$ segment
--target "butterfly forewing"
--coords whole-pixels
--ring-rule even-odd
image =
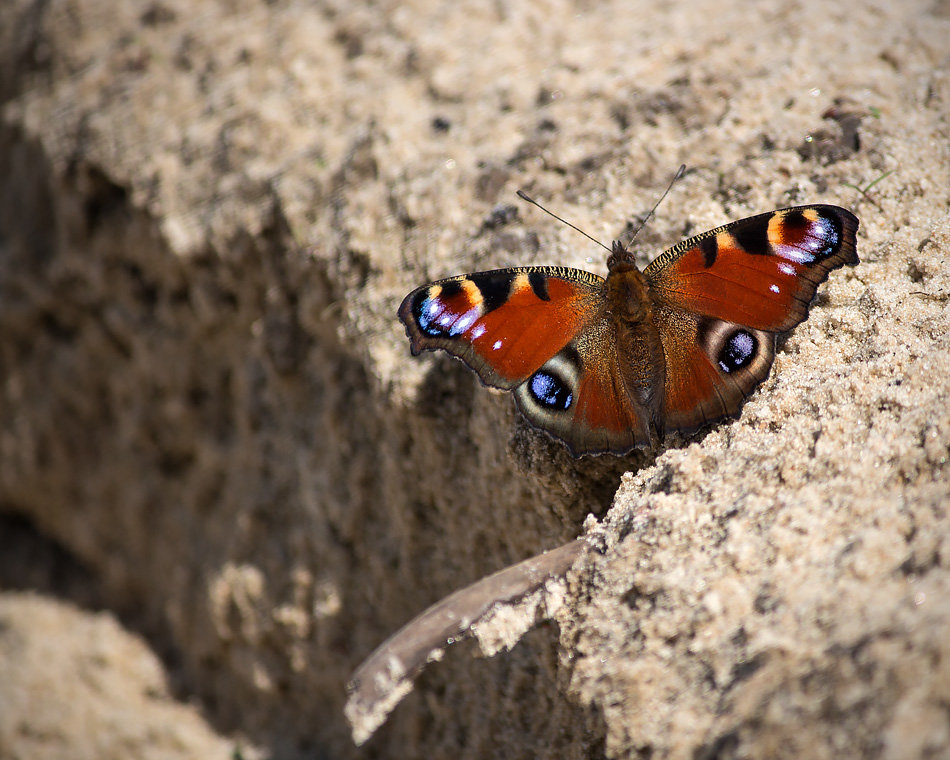
[[[556,354],[603,310],[602,278],[580,270],[558,267],[526,267],[498,270],[446,279],[416,289],[405,298],[398,312],[406,327],[414,355],[424,350],[443,349],[461,359],[474,370],[485,384],[508,390],[520,384]]]
[[[656,299],[674,308],[771,332],[785,332],[805,319],[817,286],[827,278],[829,271],[842,265],[857,263],[854,238],[859,221],[849,212],[836,206],[814,205],[780,210],[734,222],[683,242],[658,257],[644,271]]]

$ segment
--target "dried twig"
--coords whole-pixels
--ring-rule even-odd
[[[556,549],[544,553],[500,571],[448,596],[411,621],[377,648],[356,671],[348,687],[349,696],[344,712],[350,724],[354,741],[358,746],[368,740],[399,702],[411,691],[413,680],[429,662],[440,659],[446,647],[471,634],[474,627],[490,618],[498,606],[516,604],[535,591],[542,591],[551,579],[562,579],[587,546],[585,540],[577,539]]]

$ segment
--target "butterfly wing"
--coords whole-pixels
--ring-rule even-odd
[[[745,397],[768,375],[774,356],[775,335],[789,330],[805,319],[817,288],[834,268],[859,263],[855,248],[858,219],[845,209],[827,205],[812,205],[776,211],[737,221],[687,240],[662,254],[644,270],[657,306],[654,314],[666,354],[666,374],[664,412],[667,429],[694,430],[716,419],[736,413]]]
[[[618,366],[616,328],[605,312],[604,279],[590,273],[561,267],[526,267],[491,271],[446,279],[418,288],[405,297],[398,313],[406,328],[414,356],[424,350],[443,349],[465,362],[486,385],[513,391],[518,406],[530,423],[565,441],[575,455],[597,451],[627,451],[636,446],[650,444],[649,419],[625,391]]]
[[[663,306],[655,310],[655,320],[661,335],[666,362],[665,395],[663,409],[665,429],[689,432],[737,412],[744,400],[768,374],[774,358],[776,334]]]
[[[414,356],[425,350],[443,349],[460,359],[476,372],[485,385],[509,390],[522,383],[536,370],[565,346],[593,319],[602,307],[602,278],[580,270],[558,267],[526,267],[496,270],[444,279],[416,289],[403,300],[398,313],[406,328]]]
[[[653,417],[652,411],[631,395],[625,388],[615,321],[602,309],[595,320],[587,325],[572,341],[535,371],[527,380],[514,389],[515,401],[529,422],[563,440],[575,456],[592,453],[611,452],[621,454],[652,443],[650,423]]]

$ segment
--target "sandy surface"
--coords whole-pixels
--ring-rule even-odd
[[[13,758],[91,760],[121,756],[154,759],[200,757],[218,760],[257,756],[251,748],[218,736],[199,715],[195,707],[177,703],[169,693],[162,664],[141,640],[123,630],[111,615],[86,613],[48,598],[7,591],[0,596],[0,671],[3,675],[3,686],[0,690],[0,757]]]
[[[1,725],[4,756],[38,756],[37,731],[75,756],[125,757],[154,735],[156,754],[206,757],[239,745],[282,757],[933,757],[950,755],[950,571],[950,306],[950,7],[946,2],[610,3],[217,3],[11,0],[0,8],[0,511],[1,583],[3,655],[0,703],[19,705]],[[405,293],[431,278],[500,266],[554,263],[605,271],[600,249],[517,201],[519,187],[606,242],[638,222],[682,162],[690,168],[637,242],[645,261],[685,236],[749,214],[798,203],[833,202],[858,214],[860,266],[831,274],[808,319],[781,346],[772,373],[737,420],[629,457],[571,459],[564,448],[520,422],[508,397],[484,390],[464,367],[444,357],[411,358],[394,310]],[[581,534],[595,547],[568,575],[566,603],[510,652],[480,661],[453,647],[363,749],[355,750],[343,712],[345,680],[374,647],[415,614],[463,585]],[[51,574],[49,553],[16,552],[34,538],[84,571]],[[160,653],[183,706],[173,704],[142,639]],[[107,688],[88,684],[88,661],[107,672]],[[122,613],[126,632],[102,608]]]

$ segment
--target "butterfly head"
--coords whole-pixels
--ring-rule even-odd
[[[607,267],[610,272],[623,271],[636,268],[634,256],[620,240],[614,240],[611,247],[611,251],[607,261]]]

